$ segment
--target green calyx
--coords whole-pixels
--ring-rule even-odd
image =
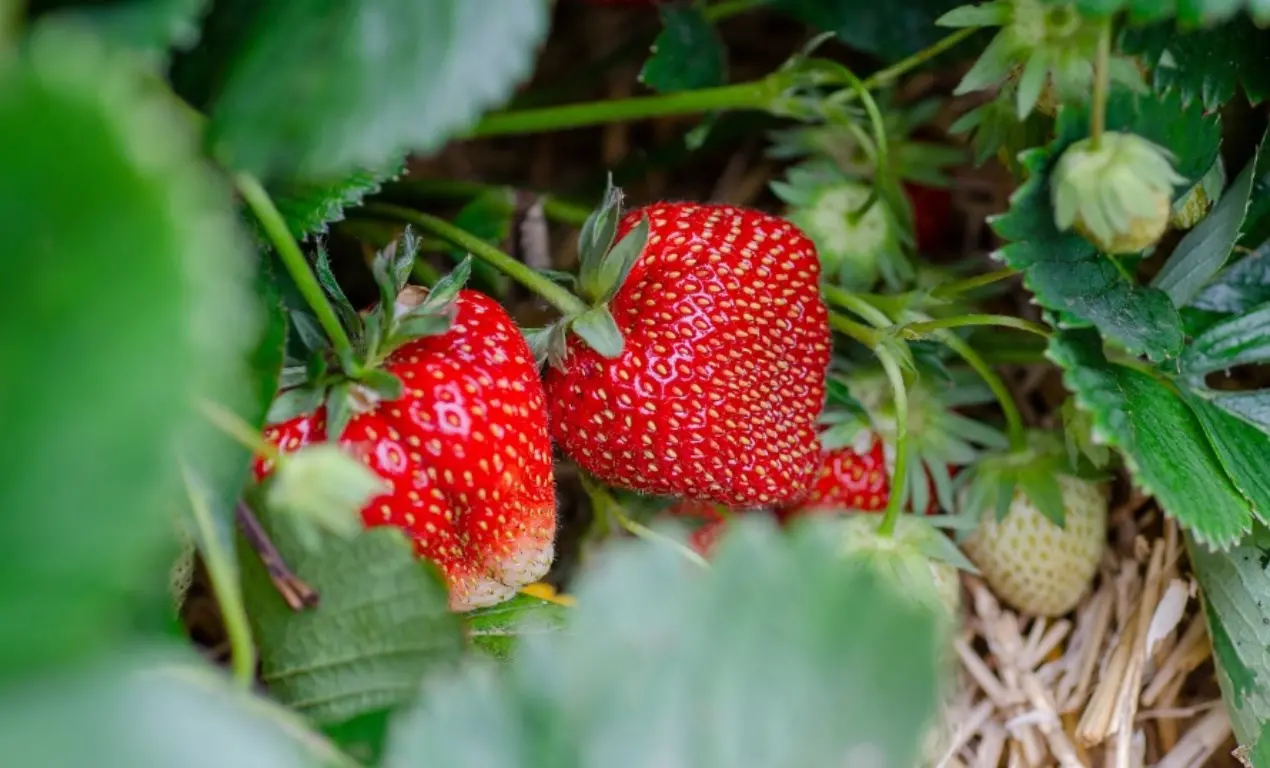
[[[991,2],[954,8],[938,20],[937,25],[948,27],[1000,27],[999,31],[955,90],[957,95],[993,88],[1007,81],[1014,81],[1016,114],[1021,119],[1031,114],[1047,88],[1052,88],[1054,97],[1063,102],[1083,102],[1092,93],[1093,67],[1105,21],[1084,17],[1072,5],[1048,3],[1038,0],[995,0]],[[1115,55],[1109,62],[1110,80],[1135,90],[1142,90],[1146,87],[1133,59]]]
[[[1055,223],[1060,230],[1075,229],[1107,254],[1138,253],[1157,242],[1168,226],[1174,187],[1186,180],[1174,170],[1168,151],[1135,134],[1107,131],[1098,142],[1089,137],[1066,148],[1055,167],[1051,182]]]
[[[913,267],[904,251],[905,237],[891,210],[878,195],[875,187],[850,179],[826,163],[809,163],[789,169],[785,180],[771,182],[772,191],[788,205],[785,217],[801,229],[816,245],[825,278],[849,290],[864,291],[873,288],[880,278],[888,287],[899,289],[913,277]]]
[[[401,238],[375,254],[370,267],[379,291],[379,301],[372,309],[358,313],[335,280],[326,251],[320,247],[314,265],[319,282],[354,344],[350,355],[337,355],[316,322],[307,312],[295,310],[289,314],[304,353],[288,355],[282,375],[282,392],[272,405],[267,420],[273,424],[326,405],[328,439],[337,440],[353,416],[374,408],[377,403],[399,399],[405,390],[401,380],[381,367],[392,354],[406,344],[422,337],[443,334],[451,328],[454,317],[454,301],[470,275],[471,257],[465,259],[430,290],[407,284],[419,251],[419,242],[408,227]]]

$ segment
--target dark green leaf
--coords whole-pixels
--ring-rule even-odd
[[[366,197],[379,191],[385,182],[397,178],[404,170],[404,161],[399,157],[394,157],[383,165],[381,170],[358,170],[339,178],[323,181],[307,181],[295,180],[279,182],[271,186],[270,191],[276,205],[286,221],[294,237],[303,240],[314,234],[325,234],[328,230],[328,225],[345,219],[345,210],[361,204]]]
[[[432,0],[324,0],[317,6],[304,0],[279,0],[265,4],[229,68],[210,115],[209,134],[214,147],[236,167],[254,171],[265,177],[338,178],[357,168],[376,168],[408,151],[430,152],[441,147],[447,139],[471,126],[485,111],[502,103],[529,73],[548,26],[547,3],[540,0]]]
[[[1182,373],[1201,384],[1203,376],[1216,371],[1229,369],[1236,366],[1270,361],[1270,303],[1242,315],[1230,318],[1210,328],[1189,345],[1180,360]]]
[[[221,672],[183,655],[164,653],[120,659],[89,668],[75,667],[0,690],[0,736],[6,764],[28,768],[87,766],[139,768],[222,768],[226,766],[268,766],[272,768],[355,768],[355,764],[292,714],[266,700],[230,687]]]
[[[640,74],[640,80],[654,91],[669,92],[714,87],[726,83],[727,53],[722,38],[706,16],[703,8],[697,5],[687,6],[665,5],[660,12],[664,27],[654,42],[651,56],[646,62]]]
[[[1166,293],[1177,307],[1186,306],[1224,265],[1232,252],[1238,238],[1247,212],[1257,161],[1254,157],[1226,191],[1209,215],[1183,238],[1153,281],[1152,286]]]
[[[1050,5],[1073,6],[1086,16],[1103,17],[1127,10],[1129,20],[1135,24],[1139,24],[1175,18],[1178,25],[1186,27],[1216,24],[1229,19],[1247,6],[1258,18],[1270,20],[1270,8],[1261,0],[1073,0],[1043,0]]]
[[[454,225],[498,248],[503,249],[511,234],[515,204],[515,192],[509,188],[500,187],[476,196],[463,206],[451,220]],[[501,271],[483,261],[478,261],[471,265],[478,284],[500,294],[508,278]],[[449,250],[450,257],[457,262],[471,257],[466,250],[456,247]]]
[[[403,319],[398,326],[397,332],[403,341],[410,340],[425,336],[439,335],[446,332],[453,326],[453,314],[440,312],[436,314],[412,314]]]
[[[300,311],[290,313],[291,326],[303,345],[310,351],[314,352],[330,348],[330,342],[320,324],[314,316],[307,312]]]
[[[315,412],[323,403],[325,392],[321,388],[303,386],[290,389],[279,394],[272,402],[267,413],[266,422],[272,424],[288,420],[302,414]]]
[[[232,196],[199,156],[196,134],[176,103],[162,95],[128,52],[108,50],[90,34],[49,20],[31,30],[20,57],[0,67],[0,146],[8,147],[0,174],[0,234],[8,254],[0,260],[1,307],[0,418],[11,450],[0,475],[0,540],[0,677],[108,648],[129,632],[130,615],[152,599],[166,599],[165,571],[178,549],[173,522],[186,503],[180,467],[218,475],[231,469],[237,455],[198,411],[199,400],[237,408],[257,395],[247,362],[262,326],[246,239],[236,226]]]
[[[479,650],[497,659],[510,659],[525,636],[547,634],[561,631],[567,616],[574,609],[562,604],[523,594],[519,594],[510,600],[497,605],[475,610],[465,614],[467,634],[471,643]]]
[[[434,565],[417,557],[400,530],[389,527],[372,528],[349,540],[324,535],[320,551],[304,548],[289,525],[267,517],[261,521],[297,576],[318,591],[320,603],[316,608],[295,612],[282,600],[255,554],[242,557],[245,593],[261,655],[262,678],[273,698],[322,725],[339,723],[363,714],[413,701],[425,674],[451,662],[461,650],[462,638],[457,617],[447,611],[447,590]]]
[[[1058,138],[1046,150],[1035,150],[1023,156],[1030,176],[1014,195],[1009,212],[991,222],[999,234],[1011,242],[999,254],[1009,266],[1026,271],[1025,283],[1043,306],[1058,313],[1060,327],[1074,327],[1091,322],[1105,335],[1135,354],[1145,354],[1155,361],[1178,354],[1183,344],[1181,317],[1165,293],[1136,284],[1124,276],[1112,261],[1078,234],[1059,232],[1055,226],[1050,196],[1050,176],[1057,158],[1068,145],[1088,135],[1088,113],[1083,109],[1065,108],[1060,116]],[[1217,117],[1205,117],[1197,104],[1183,109],[1176,96],[1160,98],[1140,97],[1118,90],[1108,104],[1107,128],[1134,132],[1172,151],[1178,159],[1176,170],[1194,184],[1214,162],[1220,135]]]
[[[347,297],[334,274],[330,262],[329,252],[323,247],[319,246],[314,263],[314,270],[318,280],[324,291],[331,300],[345,328],[351,332],[355,333],[361,329],[361,319],[359,314]]]
[[[201,17],[210,4],[210,0],[117,0],[113,3],[88,0],[29,0],[26,5],[31,18],[50,12],[55,19],[87,24],[96,35],[110,43],[126,46],[145,57],[147,61],[160,64],[165,62],[170,47],[186,48],[198,40]]]
[[[1265,151],[1268,137],[1263,136],[1262,143],[1259,149],[1250,200],[1240,234],[1239,245],[1249,249],[1255,248],[1270,240],[1270,152]]]
[[[1237,87],[1242,86],[1246,95],[1255,105],[1270,94],[1270,32],[1257,28],[1242,16],[1220,26],[1180,34],[1172,22],[1141,28],[1126,28],[1122,44],[1127,53],[1140,53],[1152,70],[1153,84],[1157,90],[1177,92],[1185,103],[1198,102],[1207,110],[1215,110],[1234,96]]]
[[[611,359],[618,357],[622,352],[624,345],[624,338],[607,306],[599,306],[586,311],[571,321],[569,328],[601,356]]]
[[[502,675],[495,675],[487,663],[473,663],[460,675],[431,681],[424,701],[393,724],[384,768],[514,766],[519,767],[689,765],[695,768],[768,768],[772,766],[915,765],[923,729],[933,715],[940,669],[932,651],[941,635],[933,609],[907,600],[875,571],[848,562],[840,551],[838,521],[817,520],[786,538],[767,520],[741,517],[720,544],[710,572],[702,572],[669,548],[643,543],[615,547],[582,581],[564,633],[526,638]],[[482,739],[452,738],[479,729]]]
[[[1270,571],[1266,568],[1270,544],[1270,531],[1258,523],[1252,533],[1227,552],[1214,552],[1188,536],[1186,542],[1191,562],[1203,592],[1207,619],[1219,681],[1235,733],[1241,744],[1251,745],[1256,742],[1266,722],[1270,720],[1270,656],[1265,652],[1270,645],[1270,601],[1265,598],[1270,592]]]
[[[1263,523],[1270,522],[1270,472],[1265,471],[1270,465],[1270,436],[1254,427],[1194,395],[1187,395],[1186,400],[1202,426],[1230,480],[1248,501],[1252,512]]]
[[[915,0],[907,2],[883,3],[862,2],[858,0],[771,0],[773,7],[817,29],[834,33],[845,43],[853,48],[876,56],[887,62],[897,61],[933,44],[947,32],[933,23],[946,12],[965,3],[960,0]]]
[[[1049,355],[1064,369],[1064,382],[1082,409],[1090,412],[1100,437],[1124,454],[1136,485],[1155,496],[1164,510],[1201,541],[1220,547],[1229,546],[1249,530],[1253,517],[1248,503],[1230,482],[1199,421],[1183,401],[1170,388],[1146,372],[1109,362],[1103,355],[1097,335],[1089,331],[1060,333],[1051,343]]]
[[[1270,302],[1270,243],[1223,270],[1191,303],[1190,307],[1211,312],[1237,314],[1248,312],[1256,306]]]

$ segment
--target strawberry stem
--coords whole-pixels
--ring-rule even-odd
[[[880,341],[880,334],[876,330],[836,312],[830,312],[829,318],[830,326],[835,330],[871,348],[876,347]]]
[[[1017,270],[1007,268],[948,283],[937,287],[929,293],[932,298],[944,300],[956,298],[962,294],[1012,277],[1018,274]]]
[[[968,314],[960,316],[908,323],[899,327],[899,331],[903,337],[914,340],[941,330],[961,327],[978,326],[992,326],[1007,327],[1032,333],[1048,339],[1052,332],[1046,327],[1038,323],[1010,316],[983,314]]]
[[[865,300],[849,291],[830,284],[821,284],[822,295],[832,303],[864,319],[876,327],[881,328],[889,328],[892,324],[891,319],[882,311]]]
[[[895,462],[891,480],[891,492],[883,519],[878,530],[880,536],[892,536],[906,496],[908,465],[908,400],[906,387],[901,369],[891,350],[883,346],[875,347],[875,353],[887,376],[894,394],[895,414]]]
[[[968,343],[948,330],[941,330],[936,333],[937,338],[961,357],[976,372],[989,388],[998,401],[1007,424],[1007,433],[1012,450],[1020,450],[1026,447],[1027,440],[1021,415],[1013,397],[1001,378],[985,360]]]
[[[615,521],[623,529],[637,537],[661,546],[666,546],[676,551],[694,564],[707,568],[709,564],[703,557],[691,548],[672,538],[651,529],[629,518],[620,504],[611,494],[605,486],[583,472],[580,476],[581,483],[591,502],[596,517],[606,516]]]
[[[1094,80],[1093,87],[1090,132],[1090,149],[1095,151],[1099,148],[1105,127],[1107,101],[1109,88],[1112,17],[1109,16],[1102,24],[1099,33],[1097,52],[1094,67]]]
[[[471,254],[501,271],[541,297],[567,317],[579,315],[589,309],[584,302],[569,291],[476,236],[438,217],[405,207],[382,203],[372,203],[364,207],[363,213],[395,219],[415,226],[461,248],[468,250]]]
[[[303,298],[312,310],[333,346],[339,360],[344,361],[355,360],[354,348],[350,339],[292,234],[285,220],[264,188],[256,178],[246,173],[237,173],[234,179],[240,193],[259,221]],[[345,371],[351,376],[355,376],[361,371]]]

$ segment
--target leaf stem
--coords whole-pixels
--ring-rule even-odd
[[[909,458],[907,449],[908,431],[908,397],[902,372],[890,349],[883,346],[875,347],[875,353],[885,372],[894,393],[895,417],[895,461],[890,486],[892,490],[884,516],[878,530],[880,536],[889,536],[893,533],[905,499]]]
[[[1026,435],[1021,415],[1012,395],[1001,378],[976,350],[955,334],[947,330],[936,331],[937,338],[956,353],[976,372],[989,388],[998,401],[1007,424],[1007,433],[1012,449],[1019,450],[1026,447]]]
[[[280,453],[276,446],[267,440],[250,424],[235,412],[219,403],[210,400],[200,399],[197,403],[198,408],[213,425],[257,456],[274,461],[279,459]]]
[[[1052,332],[1046,327],[1038,323],[1005,315],[977,314],[968,314],[959,316],[908,323],[899,327],[899,331],[904,338],[915,339],[945,329],[973,326],[992,326],[1007,327],[1032,333],[1048,339]]]
[[[876,330],[836,312],[830,312],[829,321],[831,328],[871,348],[876,347],[880,340],[880,333]]]
[[[471,254],[503,272],[540,296],[566,316],[575,316],[589,309],[578,297],[526,265],[470,233],[438,217],[405,207],[382,203],[370,203],[360,210],[365,214],[395,219],[408,223],[445,240],[458,247],[468,250]]]
[[[961,28],[929,46],[865,78],[864,83],[865,87],[872,89],[888,85],[902,75],[926,63],[932,59],[949,50],[978,31],[976,27]]]
[[[704,568],[709,568],[709,563],[698,553],[679,541],[653,530],[628,517],[622,507],[603,485],[583,472],[581,478],[583,487],[597,513],[601,512],[616,521],[620,527],[635,536],[655,544],[671,548],[691,562]]]
[[[886,328],[892,325],[891,319],[882,311],[854,293],[830,284],[821,284],[822,295],[831,303],[853,313],[879,328]]]
[[[1100,29],[1094,71],[1090,132],[1090,148],[1095,151],[1099,148],[1105,127],[1107,102],[1109,89],[1112,17],[1108,16],[1103,22]]]
[[[237,173],[234,178],[240,193],[261,224],[300,293],[312,310],[330,340],[339,360],[344,361],[354,360],[354,349],[350,339],[288,227],[285,220],[264,188],[256,178],[246,173]],[[356,371],[346,371],[349,375],[355,375]]]
[[[1007,268],[978,275],[944,284],[933,289],[930,294],[933,298],[942,299],[951,299],[974,290],[1012,277],[1018,274],[1017,270]]]
[[[221,613],[230,645],[232,677],[236,684],[243,689],[250,689],[255,679],[257,654],[250,628],[250,624],[241,591],[241,586],[236,577],[230,556],[221,545],[206,498],[200,493],[188,467],[181,463],[186,491],[209,579]]]

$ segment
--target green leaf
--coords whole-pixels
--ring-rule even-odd
[[[398,178],[405,170],[404,159],[398,156],[389,159],[377,170],[358,169],[339,178],[326,181],[287,180],[271,185],[270,191],[274,201],[295,238],[303,240],[315,234],[326,234],[331,223],[345,220],[345,209],[360,205],[367,196],[377,193],[385,182]]]
[[[727,52],[722,38],[706,16],[703,7],[666,5],[660,11],[664,28],[653,43],[652,54],[640,72],[640,81],[656,92],[669,92],[707,88],[721,85],[727,82]]]
[[[624,338],[607,306],[600,305],[585,312],[572,320],[569,327],[576,334],[589,346],[602,356],[611,359],[618,357],[622,352],[624,345]]]
[[[935,21],[953,8],[965,4],[960,0],[914,0],[891,3],[871,3],[858,0],[770,0],[773,8],[817,29],[833,33],[850,47],[875,56],[889,63],[899,60],[933,44],[946,35],[945,31],[935,25]]]
[[[1247,7],[1259,19],[1270,20],[1270,8],[1261,0],[1052,0],[1043,0],[1046,4],[1073,7],[1086,16],[1105,17],[1127,10],[1129,19],[1134,25],[1175,18],[1178,26],[1191,27],[1198,25],[1213,25],[1227,20]]]
[[[1231,265],[1218,274],[1189,305],[1194,308],[1214,313],[1237,314],[1248,312],[1256,306],[1270,302],[1270,242],[1256,251]]]
[[[643,252],[648,240],[650,224],[646,215],[624,236],[599,258],[589,263],[593,267],[581,272],[580,279],[582,294],[589,299],[600,304],[610,301],[625,281],[630,271]]]
[[[232,688],[220,672],[197,660],[187,661],[184,654],[162,652],[114,659],[89,668],[74,666],[52,676],[32,679],[0,690],[0,736],[7,764],[35,768],[42,766],[126,766],[130,768],[218,768],[229,765],[278,768],[355,767],[352,761],[290,713],[264,699]]]
[[[1186,540],[1189,557],[1202,589],[1207,620],[1219,681],[1235,733],[1241,744],[1252,746],[1256,742],[1270,716],[1270,611],[1270,602],[1264,598],[1270,591],[1270,573],[1267,569],[1267,555],[1270,551],[1270,530],[1257,523],[1252,533],[1227,552],[1214,552],[1188,536]]]
[[[1153,287],[1167,293],[1176,307],[1186,306],[1224,265],[1232,252],[1237,241],[1248,210],[1249,198],[1258,161],[1255,155],[1217,203],[1212,212],[1183,238],[1152,282]]]
[[[1051,342],[1049,356],[1064,369],[1064,382],[1081,408],[1091,413],[1097,436],[1122,452],[1136,485],[1156,497],[1163,509],[1201,542],[1219,547],[1230,546],[1249,530],[1253,516],[1248,503],[1230,482],[1202,426],[1190,409],[1169,387],[1147,373],[1108,361],[1103,355],[1097,335],[1089,331],[1059,333]]]
[[[254,171],[267,178],[280,175],[304,178],[337,178],[357,168],[376,168],[409,151],[430,152],[475,123],[484,111],[500,105],[529,73],[548,26],[547,3],[542,0],[485,0],[479,4],[463,0],[325,0],[317,5],[303,0],[277,0],[264,6],[228,70],[210,114],[209,136],[213,146],[235,167]]]
[[[478,649],[496,659],[505,660],[511,658],[525,636],[548,634],[561,631],[570,612],[575,609],[562,604],[523,594],[519,594],[510,600],[497,605],[475,610],[465,614],[467,633],[470,642]]]
[[[27,12],[33,17],[49,15],[58,21],[87,24],[94,34],[110,43],[125,46],[142,55],[149,61],[158,64],[165,63],[169,47],[187,48],[198,40],[200,19],[210,4],[209,0],[117,0],[113,2],[101,2],[54,0],[31,0],[27,5]]]
[[[1270,390],[1231,391],[1210,387],[1206,379],[1213,373],[1246,365],[1259,365],[1270,362],[1270,304],[1265,304],[1249,312],[1215,323],[1193,340],[1180,359],[1181,372],[1189,389],[1214,404],[1270,433]]]
[[[1140,28],[1127,28],[1122,37],[1122,48],[1129,53],[1138,53],[1152,70],[1153,86],[1156,90],[1177,93],[1186,105],[1197,101],[1207,110],[1215,110],[1232,98],[1239,86],[1254,105],[1270,96],[1270,32],[1258,28],[1243,17],[1237,17],[1224,25],[1183,33],[1171,22]]]
[[[232,462],[224,443],[196,409],[199,399],[233,406],[252,396],[247,360],[261,325],[245,238],[237,228],[231,194],[198,156],[196,134],[175,103],[161,94],[127,52],[112,51],[84,31],[46,21],[31,30],[20,57],[0,70],[0,145],[22,149],[6,154],[0,178],[0,233],[8,255],[0,261],[0,282],[8,293],[0,312],[4,341],[0,348],[0,421],[15,452],[0,470],[0,506],[16,512],[0,519],[0,677],[106,648],[129,632],[128,615],[150,597],[165,597],[164,573],[178,547],[172,522],[185,503],[180,462],[200,472]]]
[[[767,520],[740,517],[719,545],[711,570],[703,573],[673,550],[644,542],[613,547],[593,571],[584,574],[564,633],[526,638],[502,675],[494,674],[491,661],[470,663],[459,675],[431,680],[424,701],[394,722],[384,768],[436,765],[457,768],[498,765],[544,768],[566,765],[690,765],[696,768],[856,765],[913,766],[923,730],[933,714],[940,668],[932,651],[941,634],[934,608],[907,600],[881,575],[847,560],[839,550],[840,528],[823,519],[784,536]],[[482,739],[452,738],[476,729]]]
[[[273,698],[321,725],[332,725],[369,712],[394,707],[413,700],[426,673],[455,659],[463,642],[457,617],[447,611],[447,590],[435,566],[416,557],[400,529],[376,526],[348,540],[325,535],[320,551],[307,550],[284,519],[266,517],[261,520],[278,549],[299,578],[318,591],[320,603],[316,608],[295,613],[280,597],[259,560],[246,546],[240,546],[245,594],[261,656],[261,675]]]
[[[1202,426],[1230,480],[1247,500],[1254,515],[1263,523],[1270,522],[1270,473],[1265,472],[1270,463],[1270,436],[1254,427],[1196,396],[1188,394],[1185,399]]]
[[[1050,194],[1050,177],[1057,159],[1065,148],[1088,134],[1088,115],[1085,109],[1065,108],[1060,115],[1057,138],[1048,148],[1025,153],[1023,160],[1030,177],[1014,194],[1009,212],[992,220],[992,225],[1003,238],[1012,241],[999,252],[999,258],[1013,268],[1025,270],[1025,283],[1041,305],[1058,313],[1059,326],[1069,328],[1090,324],[1134,354],[1145,354],[1155,361],[1171,357],[1180,352],[1183,342],[1181,318],[1166,293],[1136,284],[1119,271],[1115,263],[1078,234],[1059,232],[1054,224]],[[1202,177],[1214,160],[1220,136],[1217,117],[1205,117],[1197,104],[1183,109],[1176,97],[1152,98],[1117,90],[1108,103],[1107,129],[1133,132],[1168,149],[1178,158],[1176,170],[1193,183]]]

